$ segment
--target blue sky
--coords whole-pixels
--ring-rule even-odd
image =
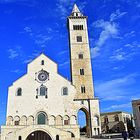
[[[59,73],[65,77],[70,79],[69,45],[68,41],[67,18],[70,14],[74,3],[78,5],[83,14],[88,16],[88,24],[90,44],[92,66],[95,91],[95,95],[100,98],[100,102],[101,112],[120,110],[131,112],[131,100],[140,98],[140,88],[139,84],[140,80],[140,24],[140,0],[65,0],[0,0],[0,74],[1,72],[0,81],[0,125],[5,123],[6,106],[8,86],[14,81],[24,74],[26,73],[27,64],[42,52],[59,64]]]

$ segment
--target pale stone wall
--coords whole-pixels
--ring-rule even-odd
[[[27,128],[31,125],[36,125],[37,123],[37,115],[41,110],[41,112],[45,112],[47,116],[47,126],[45,127],[50,127],[57,128],[61,127],[62,130],[70,131],[74,133],[77,138],[80,138],[77,117],[78,111],[82,108],[86,109],[88,113],[88,102],[84,100],[84,104],[81,104],[81,101],[73,101],[75,98],[76,91],[75,86],[74,86],[67,80],[61,76],[57,73],[57,67],[54,62],[53,62],[49,59],[43,54],[40,55],[40,56],[31,63],[29,64],[28,73],[26,74],[16,81],[13,84],[9,89],[8,100],[7,114],[6,127],[2,127],[3,131],[2,136],[3,136],[2,140],[10,133],[10,139],[12,134],[14,138],[13,130],[16,128],[17,133],[21,130],[18,128],[23,127]],[[49,72],[49,80],[45,83],[44,84],[48,89],[48,98],[41,96],[36,99],[36,90],[40,85],[40,83],[35,80],[36,76],[35,73],[41,70],[42,69],[48,72]],[[95,134],[95,128],[96,128],[100,129],[100,125],[95,124],[94,116],[100,117],[99,114],[99,107],[98,100],[94,99],[90,101],[91,110],[92,122],[93,134]],[[68,95],[63,96],[62,93],[62,88],[64,87],[68,87]],[[23,88],[22,89],[22,96],[16,96],[16,92],[19,87]],[[66,126],[64,125],[64,121],[66,118],[69,120],[70,126]],[[40,64],[43,59],[47,65],[43,66]],[[15,121],[19,121],[19,127],[15,125]],[[76,129],[73,129],[72,125],[76,127]]]
[[[71,61],[71,68],[72,78],[72,82],[75,86],[77,91],[76,96],[75,98],[78,99],[89,98],[93,98],[94,96],[93,84],[92,75],[91,61],[90,57],[89,42],[88,36],[87,23],[87,18],[85,17],[81,17],[77,18],[69,17],[68,19],[69,23],[69,27],[70,41]],[[73,25],[83,25],[83,30],[73,30]],[[86,90],[86,92],[85,94],[81,94],[81,86],[84,85]],[[84,76],[82,76],[79,74],[80,68],[83,68],[85,72]],[[76,37],[78,36],[82,36],[82,42],[77,42]],[[81,53],[83,54],[83,59],[79,59],[77,55]]]
[[[24,126],[11,126],[7,127],[9,126],[4,127],[3,125],[2,130],[2,140],[18,140],[18,137],[21,136],[22,138],[22,140],[27,140],[25,139],[29,136],[28,135],[37,130],[38,132],[38,130],[43,131],[50,135],[50,138],[51,136],[52,140],[56,140],[56,135],[59,134],[60,139],[63,140],[73,140],[73,138],[71,138],[71,133],[70,133],[65,130],[70,130],[75,134],[75,136],[74,140],[80,140],[80,138],[76,136],[79,136],[79,132],[78,129],[80,129],[76,126],[71,126],[71,128],[69,129],[69,126],[68,126],[62,130],[62,128],[60,127],[56,127],[56,128],[45,125],[40,126],[36,125],[31,125],[26,127]]]

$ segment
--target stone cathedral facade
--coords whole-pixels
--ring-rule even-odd
[[[71,14],[68,18],[68,26],[70,47],[71,81],[69,81],[63,77],[58,73],[58,65],[49,58],[43,53],[27,65],[27,73],[16,81],[9,87],[8,94],[7,112],[6,125],[1,127],[1,140],[80,140],[80,129],[78,123],[78,111],[81,110],[85,113],[86,117],[86,127],[87,135],[90,136],[98,135],[101,131],[100,116],[99,107],[99,103],[98,99],[94,97],[94,89],[93,84],[91,63],[90,54],[88,34],[87,23],[87,17],[82,14],[76,5],[74,5],[73,10]]]

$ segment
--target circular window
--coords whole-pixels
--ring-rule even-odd
[[[39,81],[44,82],[49,79],[49,73],[43,70],[41,70],[38,74],[38,79]]]

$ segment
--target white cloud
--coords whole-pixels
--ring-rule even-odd
[[[11,70],[12,73],[18,73],[16,74],[21,73],[22,73],[22,71],[18,69],[14,70]]]
[[[127,60],[127,59],[129,56],[124,52],[119,52],[115,54],[110,57],[111,61],[118,60],[118,61]]]
[[[65,61],[65,62],[58,65],[61,67],[67,67],[70,62],[69,61]]]
[[[32,31],[32,29],[31,28],[26,26],[25,28],[24,26],[24,30],[27,32],[31,33]]]
[[[101,48],[105,43],[108,39],[113,38],[117,38],[118,34],[119,34],[118,25],[116,23],[109,21],[104,21],[102,18],[101,20],[97,20],[97,21],[93,23],[93,26],[96,28],[100,28],[102,29],[102,33],[101,31],[99,38],[96,43],[96,47],[95,48],[91,48],[91,57],[93,58],[99,55],[100,55],[100,50]]]
[[[60,52],[59,51],[58,56],[64,55],[69,52],[67,51],[69,50],[65,50]]]
[[[128,13],[126,12],[120,12],[120,10],[118,8],[115,12],[110,15],[110,21],[113,21],[118,19],[122,17]]]
[[[27,64],[25,63],[30,63],[30,62],[34,60],[32,59],[35,59],[38,55],[39,57],[40,52],[39,51],[35,51],[31,54],[33,55],[27,56],[29,57],[22,62],[24,63]]]
[[[124,104],[116,104],[108,107],[102,110],[105,111],[111,111],[114,110],[112,111],[116,110],[120,110],[124,109],[125,110],[132,107],[131,103],[128,103]]]
[[[131,31],[125,34],[124,33],[124,37],[131,37],[135,36],[135,31]]]
[[[9,49],[8,51],[9,55],[9,58],[12,59],[13,59],[19,56],[18,52],[17,51],[13,49]]]
[[[53,38],[50,36],[45,35],[41,34],[40,34],[36,36],[35,43],[41,46],[43,45],[43,47],[46,43],[47,42]]]
[[[103,100],[105,101],[109,100],[113,100],[116,101],[122,99],[127,95],[131,95],[132,94],[130,89],[129,89],[131,86],[132,85],[136,82],[136,78],[137,74],[131,74],[129,75],[115,79],[114,79],[107,81],[95,82],[95,91],[98,96]]]
[[[97,42],[97,46],[100,47],[104,44],[107,39],[115,37],[118,35],[118,28],[117,24],[113,22],[113,23],[109,21],[104,21],[103,19],[101,20],[96,21],[93,25],[97,28],[99,28],[103,29],[101,33],[98,41]]]
[[[140,51],[140,43],[136,42],[132,42],[132,43],[125,44],[123,47],[118,49],[113,52],[109,58],[110,58],[110,61],[132,61],[134,58],[134,56],[139,55]]]

